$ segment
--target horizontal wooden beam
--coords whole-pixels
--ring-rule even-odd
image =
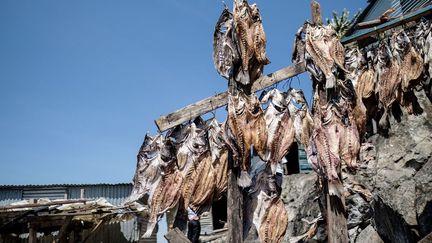
[[[58,205],[68,204],[79,203],[84,203],[89,201],[90,200],[86,200],[80,199],[82,200],[78,200],[70,199],[72,200],[67,200],[55,201],[46,203],[42,203],[38,204],[39,203],[25,204],[14,205],[2,206],[0,207],[0,211],[8,210],[12,209],[29,208],[40,207]]]
[[[204,99],[193,104],[187,106],[167,115],[162,116],[158,118],[155,122],[160,132],[163,132],[171,128],[193,119],[199,116],[221,107],[227,104],[228,98],[228,92],[226,91],[205,99]],[[276,83],[281,81],[292,77],[302,73],[305,71],[305,66],[303,62],[301,63],[294,64],[262,77],[255,81],[252,87],[252,91],[255,92],[266,88]]]

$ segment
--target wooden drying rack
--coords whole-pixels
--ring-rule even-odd
[[[155,122],[159,132],[163,132],[169,129],[226,105],[228,97],[228,90],[189,105],[166,115],[160,116]],[[228,177],[228,226],[228,231],[227,242],[234,243],[243,242],[242,230],[242,193],[236,183],[236,179],[232,170],[229,168]],[[327,226],[329,242],[348,242],[348,235],[346,223],[346,215],[333,206],[338,205],[344,207],[344,200],[338,200],[325,192],[327,204]],[[404,24],[408,22],[417,20],[432,13],[432,6],[427,7],[392,20],[375,27],[369,31],[343,38],[341,41],[344,45],[375,35]],[[254,82],[251,88],[252,92],[256,92],[267,88],[279,82],[301,74],[305,72],[305,62],[290,65],[267,75],[262,76]],[[314,0],[311,1],[312,23],[322,24],[322,19],[319,4]],[[243,0],[234,0],[235,3]]]

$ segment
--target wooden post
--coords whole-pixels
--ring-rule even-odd
[[[242,193],[237,183],[237,178],[236,174],[234,170],[234,161],[233,156],[231,150],[228,153],[228,172],[227,205],[227,225],[228,223],[227,241],[225,242],[232,243],[243,243],[243,198]],[[228,92],[232,94],[237,91],[237,83],[231,78],[229,82]]]
[[[29,243],[37,243],[37,232],[35,228],[35,226],[30,223],[28,224],[29,232]]]
[[[243,198],[242,193],[237,183],[237,179],[234,172],[231,167],[228,172],[228,184],[227,207],[227,220],[228,226],[227,243],[239,243],[243,242],[243,223],[242,216]]]
[[[68,237],[70,233],[70,225],[72,221],[73,216],[66,216],[62,226],[61,227],[59,231],[58,238],[58,243],[67,243],[68,241]]]
[[[328,181],[324,180],[324,190],[326,201],[326,216],[328,238],[328,242],[335,243],[347,243],[349,242],[346,216],[344,198],[342,194],[341,198],[334,196],[330,196],[328,190]]]
[[[321,10],[320,5],[317,1],[313,0],[311,2],[312,18],[312,22],[317,25],[323,24],[322,23]]]

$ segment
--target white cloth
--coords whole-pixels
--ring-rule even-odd
[[[286,158],[284,156],[281,161],[278,163],[277,162],[276,173],[284,174],[282,173],[284,172],[282,167],[281,164],[286,164],[288,162]]]
[[[198,216],[189,206],[187,209],[188,214],[188,218],[191,222],[191,220],[195,220]]]

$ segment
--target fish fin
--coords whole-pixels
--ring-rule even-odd
[[[241,171],[240,175],[241,176],[237,178],[237,184],[241,187],[245,188],[250,186],[252,182],[250,177],[246,171]]]
[[[142,236],[141,239],[142,237],[142,239],[151,237],[152,234],[155,226],[156,224],[156,222],[149,222],[147,226],[147,230],[145,232]]]
[[[389,128],[389,123],[388,112],[386,108],[384,112],[384,113],[379,121],[379,126],[381,129],[385,129],[385,130]]]

